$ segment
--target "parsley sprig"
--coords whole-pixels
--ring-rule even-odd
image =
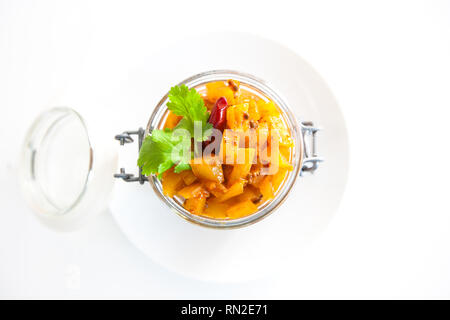
[[[208,122],[209,114],[201,96],[194,88],[190,89],[185,85],[171,87],[169,94],[169,101],[167,104],[168,109],[176,115],[183,117],[174,129],[163,129],[165,130],[154,129],[149,136],[145,138],[141,147],[138,160],[138,166],[142,168],[142,174],[147,175],[158,173],[159,178],[163,172],[168,170],[175,165],[174,171],[177,173],[186,170],[191,169],[189,163],[192,157],[191,146],[191,140],[194,136],[195,127],[201,128],[201,136],[196,139],[199,141],[205,141],[211,134],[212,125]]]

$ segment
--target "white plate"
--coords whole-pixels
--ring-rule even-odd
[[[156,262],[175,272],[198,279],[224,282],[254,279],[272,272],[282,272],[283,266],[292,256],[301,254],[301,250],[325,228],[339,205],[346,184],[348,168],[348,143],[344,119],[333,96],[322,79],[310,65],[290,50],[276,43],[257,37],[245,34],[223,33],[188,39],[160,52],[133,68],[129,75],[127,84],[134,95],[135,104],[129,106],[129,112],[133,114],[126,119],[127,124],[136,121],[136,127],[119,129],[130,129],[145,126],[153,108],[170,87],[190,76],[204,71],[216,69],[227,69],[245,72],[265,80],[285,98],[301,119],[314,121],[325,129],[319,136],[319,153],[326,159],[314,176],[301,177],[287,200],[274,214],[251,226],[235,230],[215,230],[197,226],[183,220],[165,206],[156,196],[148,184],[144,186],[117,181],[110,209],[120,227],[134,245]],[[129,165],[135,163],[137,155],[134,148],[128,148]]]

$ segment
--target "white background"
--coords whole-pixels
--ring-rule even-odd
[[[0,297],[17,298],[109,298],[450,298],[450,209],[449,203],[450,160],[448,123],[450,111],[450,3],[443,1],[308,1],[147,1],[139,2],[89,1],[10,1],[0,0],[0,125],[1,146],[0,171]],[[260,35],[288,46],[312,64],[326,80],[341,106],[348,125],[351,154],[349,182],[341,207],[327,229],[301,257],[302,267],[285,266],[285,272],[261,280],[237,284],[220,284],[201,282],[179,276],[160,267],[144,256],[128,242],[108,215],[102,215],[92,224],[78,232],[66,234],[54,232],[40,225],[24,205],[19,195],[15,176],[17,156],[25,128],[39,111],[52,103],[64,88],[84,75],[94,77],[99,70],[112,78],[126,73],[127,61],[143,58],[155,50],[193,34],[213,31],[240,31]],[[225,44],[223,50],[239,50]]]

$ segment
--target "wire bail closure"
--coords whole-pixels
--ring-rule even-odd
[[[138,135],[138,151],[140,151],[145,133],[145,130],[142,128],[140,128],[136,131],[126,131],[121,134],[115,135],[115,139],[119,141],[120,145],[123,146],[128,143],[133,143],[134,141],[132,135]],[[139,174],[137,177],[133,174],[127,173],[125,168],[120,168],[120,173],[113,174],[115,178],[119,178],[127,182],[137,182],[137,180],[140,184],[144,184],[147,180],[148,181],[146,177],[142,174],[142,170],[143,169],[139,168]]]
[[[315,127],[313,122],[309,121],[301,122],[301,129],[304,148],[304,154],[300,176],[305,172],[313,174],[317,169],[319,163],[325,160],[317,155],[317,138],[316,133],[322,129],[318,127]]]

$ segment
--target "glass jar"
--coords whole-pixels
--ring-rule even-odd
[[[287,198],[299,176],[305,171],[312,172],[317,168],[317,164],[323,160],[316,155],[315,133],[319,130],[311,123],[299,121],[286,101],[279,94],[263,81],[250,75],[239,72],[227,70],[216,70],[202,73],[192,76],[179,84],[184,84],[190,88],[194,87],[197,88],[211,82],[231,79],[239,81],[241,85],[273,101],[281,109],[283,118],[289,129],[294,145],[290,161],[293,165],[293,170],[289,172],[282,185],[278,190],[274,198],[260,205],[257,212],[243,218],[226,220],[210,218],[193,214],[184,208],[181,199],[169,197],[163,194],[161,181],[155,176],[148,177],[149,182],[158,196],[167,206],[181,217],[189,221],[206,227],[219,228],[233,228],[242,227],[257,222],[275,211]],[[169,112],[166,106],[168,99],[168,93],[160,101],[151,115],[145,131],[145,135],[149,135],[153,129],[162,129],[164,124],[164,120]]]

